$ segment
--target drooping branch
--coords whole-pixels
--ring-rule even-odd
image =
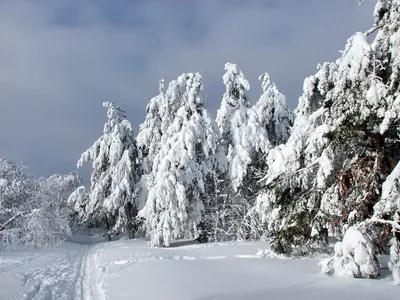
[[[23,215],[22,211],[21,213],[20,211],[19,213],[13,216],[9,219],[2,225],[0,227],[0,232],[4,230],[8,224],[9,224],[19,217],[22,217]]]
[[[375,217],[365,221],[365,223],[378,223],[391,225],[394,230],[398,232],[400,232],[400,223],[393,221],[387,220],[376,218]]]
[[[381,26],[377,26],[370,29],[363,34],[366,36],[368,36],[372,34],[377,30],[383,27],[383,25],[379,25]]]

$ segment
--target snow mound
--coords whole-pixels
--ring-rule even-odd
[[[322,271],[329,275],[333,275],[339,277],[370,278],[378,278],[380,274],[379,271],[379,265],[373,245],[369,237],[354,227],[350,227],[346,232],[342,242],[337,242],[334,249],[335,253],[333,257],[322,260],[320,263],[322,267]]]
[[[259,249],[256,254],[257,257],[264,258],[270,258],[285,259],[289,259],[291,258],[282,254],[278,254],[269,249]]]
[[[122,265],[130,263],[130,261],[128,260],[118,260],[114,261],[114,264],[118,265]]]

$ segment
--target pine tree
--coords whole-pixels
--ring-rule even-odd
[[[400,26],[400,0],[389,1],[379,0],[375,10],[375,26],[365,34],[358,33],[349,40],[343,57],[340,61],[340,75],[338,79],[338,88],[331,94],[326,103],[328,122],[334,126],[327,136],[333,141],[336,151],[345,150],[347,158],[338,175],[336,183],[326,193],[327,202],[337,216],[332,218],[343,232],[351,224],[366,231],[372,239],[374,248],[381,250],[387,246],[389,239],[391,245],[389,267],[392,271],[395,282],[400,285],[399,248],[400,233],[399,212],[399,188],[398,183],[400,172],[398,148],[400,144],[399,137],[399,96],[400,92],[399,79],[399,54],[400,38],[398,34]],[[365,37],[376,31],[379,30],[371,46]],[[334,195],[328,196],[328,192]]]
[[[266,186],[258,201],[258,208],[270,234],[274,239],[272,246],[278,251],[288,252],[301,245],[312,245],[315,240],[320,240],[327,233],[342,236],[350,226],[356,226],[373,215],[373,208],[381,196],[383,182],[400,158],[395,149],[398,145],[398,96],[399,92],[398,67],[399,38],[397,32],[399,25],[399,0],[395,1],[379,1],[375,11],[376,26],[365,34],[357,33],[349,39],[341,58],[334,64],[324,64],[317,74],[306,81],[303,96],[300,101],[292,134],[287,143],[271,151],[268,157],[268,173],[265,179]],[[369,228],[376,244],[382,244],[378,237],[383,233],[379,226]],[[379,30],[373,43],[369,43],[365,35]]]
[[[371,47],[374,49],[374,80],[375,86],[371,89],[370,94],[374,100],[385,104],[385,109],[380,109],[380,117],[384,114],[384,118],[380,126],[380,131],[383,135],[387,131],[393,131],[399,123],[400,115],[400,100],[399,96],[400,76],[400,38],[398,34],[400,19],[399,12],[400,0],[379,0],[375,9],[375,27],[370,31],[379,30]]]
[[[161,148],[161,141],[163,133],[162,130],[162,116],[160,112],[160,109],[165,99],[164,87],[163,80],[160,80],[159,85],[159,95],[151,98],[146,108],[146,114],[144,122],[139,127],[139,131],[136,138],[139,155],[139,159],[141,168],[141,175],[138,184],[138,201],[139,215],[146,223],[147,215],[147,210],[146,203],[149,191],[154,181],[152,170],[154,161]],[[149,227],[145,224],[142,224],[143,235],[147,235],[148,233],[146,228]]]
[[[88,201],[85,208],[84,221],[93,225],[106,226],[109,232],[112,231],[116,233],[123,232],[133,237],[136,227],[135,220],[137,213],[136,193],[137,173],[137,149],[132,130],[131,125],[126,119],[125,113],[117,106],[112,103],[106,102],[102,105],[107,109],[107,121],[104,127],[103,135],[86,151],[82,155],[78,163],[79,168],[86,162],[90,160],[92,165],[91,186]]]
[[[246,93],[249,89],[250,85],[236,64],[227,63],[225,66],[225,72],[223,79],[226,89],[222,99],[221,106],[217,113],[217,123],[222,137],[221,145],[227,156],[228,166],[228,172],[224,177],[225,184],[228,184],[227,193],[227,197],[221,207],[221,215],[223,227],[225,227],[226,238],[248,238],[250,233],[257,235],[257,225],[252,223],[253,217],[250,213],[253,206],[257,184],[266,154],[271,147],[266,130],[262,125],[256,112],[251,107]]]
[[[379,190],[381,183],[374,167],[374,161],[380,154],[376,156],[370,151],[364,152],[368,145],[375,147],[381,147],[381,138],[370,131],[376,122],[374,115],[374,109],[366,99],[372,76],[371,76],[373,57],[372,49],[364,34],[357,33],[349,39],[342,56],[338,61],[338,72],[335,87],[327,96],[324,105],[325,113],[327,117],[326,122],[331,128],[326,135],[331,142],[334,153],[342,153],[342,161],[335,162],[340,166],[336,182],[331,186],[322,203],[322,211],[330,216],[330,223],[336,224],[336,231],[345,232],[347,227],[354,225],[363,220],[370,215],[373,205],[379,195],[375,192]],[[352,176],[363,177],[361,182]],[[353,178],[357,183],[353,186]],[[358,192],[363,190],[363,196]]]
[[[378,1],[375,12],[376,26],[365,34],[358,33],[349,40],[343,57],[340,61],[341,67],[338,86],[330,96],[326,104],[328,122],[336,128],[329,133],[329,138],[335,143],[336,151],[346,152],[348,158],[339,173],[336,188],[337,206],[339,210],[340,226],[349,226],[363,221],[370,218],[374,212],[374,206],[382,196],[382,188],[384,181],[400,158],[396,150],[399,145],[398,134],[399,119],[398,114],[399,104],[399,50],[400,40],[398,36],[399,22],[399,1]],[[373,234],[376,238],[375,242],[383,248],[386,241],[379,238],[381,230],[375,230]],[[376,37],[371,45],[367,42],[366,35],[378,29]]]
[[[226,72],[223,77],[223,82],[226,88],[226,90],[223,96],[221,106],[217,112],[217,116],[216,120],[220,131],[222,134],[222,140],[225,146],[225,153],[228,154],[229,146],[232,142],[232,130],[231,121],[234,114],[237,110],[243,110],[250,107],[250,103],[246,94],[246,93],[250,88],[250,84],[245,78],[243,74],[236,64],[226,63],[225,68]]]
[[[151,99],[150,100],[146,108],[146,116],[144,122],[139,126],[139,130],[138,134],[136,138],[138,150],[140,155],[140,159],[142,164],[142,170],[144,174],[150,174],[152,171],[153,162],[160,148],[161,139],[162,135],[161,127],[162,119],[160,113],[160,108],[165,97],[163,90],[164,86],[163,84],[163,80],[161,80],[159,86],[159,95]]]
[[[390,253],[389,268],[392,272],[396,284],[400,285],[400,180],[400,163],[398,163],[391,173],[386,179],[382,186],[382,191],[381,198],[373,208],[374,212],[372,217],[364,222],[364,227],[368,227],[370,233],[374,238],[376,242],[382,244],[382,248],[386,246],[388,240],[390,240]]]
[[[291,134],[286,144],[277,146],[269,152],[267,159],[268,167],[267,173],[263,180],[263,186],[257,198],[256,209],[264,225],[265,235],[272,238],[271,248],[278,252],[301,252],[308,251],[310,246],[315,243],[324,243],[326,236],[321,227],[317,232],[312,232],[312,227],[317,225],[314,218],[318,211],[322,193],[335,178],[331,175],[334,170],[332,153],[328,141],[324,136],[329,129],[324,123],[325,118],[322,105],[328,92],[334,87],[337,65],[333,63],[325,63],[318,67],[318,72],[305,80],[303,94],[300,98],[298,106],[295,111],[296,117]]]
[[[149,193],[147,206],[149,221],[151,242],[152,246],[169,246],[171,242],[179,238],[192,239],[198,238],[200,234],[199,225],[202,220],[204,209],[204,198],[206,178],[210,171],[210,165],[206,163],[209,157],[216,153],[218,138],[213,122],[204,107],[203,85],[199,73],[182,74],[178,79],[170,84],[166,94],[168,101],[172,108],[181,105],[177,110],[174,119],[170,118],[168,128],[163,130],[162,146],[154,162],[153,168],[154,182]]]
[[[86,190],[85,186],[79,186],[71,193],[67,201],[68,205],[72,211],[72,222],[79,224],[82,220],[84,220],[87,213],[86,209],[88,206],[89,199],[89,195]]]
[[[265,73],[258,78],[260,79],[262,88],[262,94],[258,102],[254,105],[253,109],[257,112],[260,121],[266,130],[272,146],[277,146],[286,143],[290,135],[290,131],[293,124],[293,115],[289,110],[287,104],[286,97],[280,93],[275,84],[271,80],[268,74]]]

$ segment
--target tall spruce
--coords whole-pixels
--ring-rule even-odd
[[[167,117],[164,125],[160,151],[154,160],[153,171],[154,182],[150,190],[147,205],[147,214],[151,246],[169,246],[172,241],[182,238],[189,239],[197,239],[201,233],[199,226],[203,217],[205,205],[205,186],[208,174],[212,170],[207,162],[211,155],[215,155],[217,150],[218,136],[213,122],[204,106],[203,84],[199,73],[182,74],[176,81],[171,82],[166,93],[169,106],[165,107],[164,113]],[[172,112],[177,108],[176,114]]]
[[[257,182],[261,177],[259,166],[263,164],[266,154],[272,146],[269,141],[267,131],[263,126],[256,111],[252,109],[246,93],[249,89],[250,85],[237,65],[228,62],[225,66],[226,72],[223,77],[223,81],[226,89],[222,99],[221,106],[217,113],[217,123],[222,137],[221,144],[227,157],[228,165],[228,171],[224,178],[224,182],[227,186],[227,196],[225,200],[221,205],[221,222],[225,228],[225,232],[226,238],[243,239],[257,236],[259,233],[258,226],[253,221],[254,219],[251,213],[256,193],[257,186]]]
[[[297,108],[293,131],[287,143],[272,150],[268,157],[268,172],[265,178],[265,187],[258,199],[257,206],[268,232],[273,238],[272,245],[275,251],[289,252],[310,247],[324,242],[328,233],[341,238],[349,227],[361,228],[362,224],[374,224],[367,227],[368,235],[372,237],[375,246],[383,247],[387,240],[387,228],[380,222],[374,222],[373,216],[382,197],[382,186],[399,159],[398,150],[399,106],[399,34],[399,1],[378,1],[375,12],[375,27],[365,33],[357,33],[349,39],[341,58],[333,64],[324,64],[316,75],[306,80],[303,95]],[[396,212],[392,212],[383,218],[385,224],[395,227]],[[373,42],[369,43],[367,36],[374,32],[378,32]],[[396,234],[395,245],[399,240]]]
[[[265,73],[258,78],[261,82],[262,94],[260,98],[253,108],[257,113],[260,121],[267,132],[271,144],[275,146],[286,143],[290,135],[290,131],[293,124],[293,115],[288,109],[286,97],[281,93],[279,91],[276,85],[271,80],[267,72]]]
[[[86,162],[90,161],[92,166],[91,183],[89,198],[84,207],[78,205],[83,211],[83,220],[89,224],[103,227],[107,227],[109,232],[119,233],[122,232],[133,238],[136,228],[137,203],[136,198],[136,184],[138,180],[137,171],[138,166],[137,157],[138,156],[136,144],[130,122],[126,118],[125,113],[117,106],[112,103],[106,102],[102,105],[107,109],[107,121],[104,126],[103,135],[86,151],[81,156],[78,162],[78,167],[80,167]]]
[[[332,152],[328,146],[329,140],[323,136],[330,129],[324,122],[324,111],[322,106],[327,94],[334,86],[337,65],[333,63],[326,63],[319,66],[316,74],[307,78],[304,83],[303,95],[299,98],[299,104],[295,111],[296,117],[291,134],[286,144],[277,146],[269,152],[267,159],[268,170],[263,180],[263,185],[257,198],[256,209],[264,225],[265,235],[272,238],[271,248],[278,252],[302,252],[308,250],[311,245],[325,240],[325,233],[320,236],[321,230],[315,237],[311,228],[321,200],[321,193],[334,178],[330,175],[333,169],[332,160]]]
[[[160,112],[160,108],[165,100],[164,85],[164,81],[160,79],[159,86],[159,94],[151,99],[146,107],[146,114],[144,122],[139,127],[139,131],[136,138],[139,155],[139,159],[141,167],[141,175],[138,184],[138,200],[139,216],[144,222],[141,227],[143,235],[148,235],[147,227],[147,208],[146,203],[149,191],[154,181],[152,170],[153,170],[153,163],[159,152],[161,147],[161,140],[163,135],[162,126],[162,116]]]

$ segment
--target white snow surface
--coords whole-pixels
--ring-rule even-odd
[[[320,273],[317,259],[283,259],[279,256],[269,255],[268,242],[240,242],[199,244],[192,242],[176,242],[169,248],[149,248],[148,241],[138,240],[125,240],[91,244],[86,236],[72,242],[66,242],[56,248],[49,248],[38,250],[23,250],[12,252],[0,252],[0,300],[74,299],[87,300],[119,299],[205,300],[266,299],[347,299],[358,298],[366,300],[373,299],[398,299],[398,287],[392,284],[390,275],[379,280],[368,280],[330,277]]]

